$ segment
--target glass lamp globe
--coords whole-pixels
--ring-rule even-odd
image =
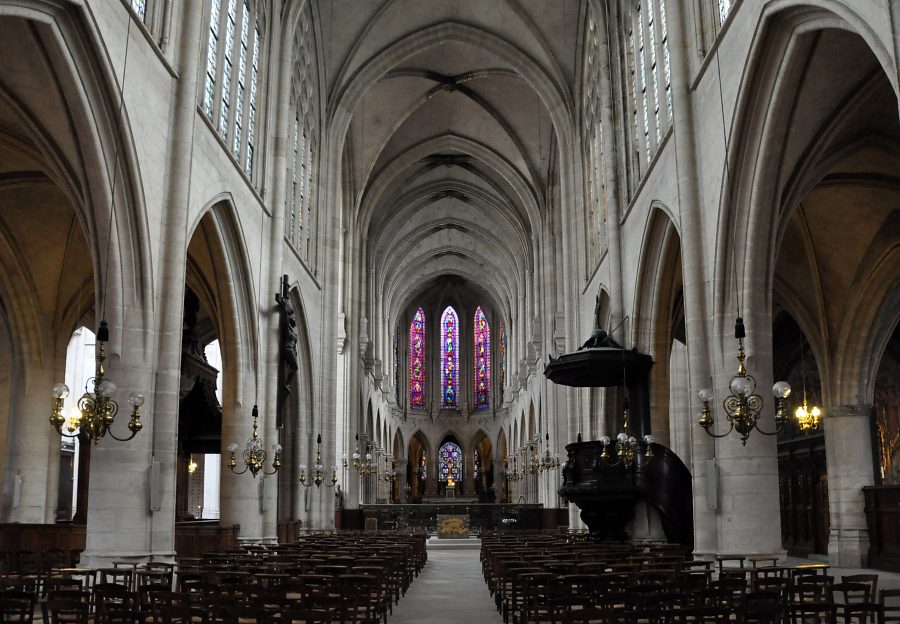
[[[786,399],[791,395],[792,389],[789,383],[785,381],[779,381],[774,384],[772,389],[773,395],[777,398],[782,399]]]
[[[713,398],[713,393],[711,388],[702,388],[698,393],[700,400],[704,402],[710,402]]]
[[[128,401],[134,408],[138,408],[142,406],[145,400],[144,395],[139,392],[133,392],[129,394]]]
[[[111,380],[105,379],[98,385],[98,392],[102,398],[108,398],[112,396],[116,390],[116,385]]]
[[[58,399],[64,399],[68,397],[70,391],[67,385],[63,383],[58,383],[53,386],[51,390],[52,397]]]
[[[750,395],[752,390],[752,384],[750,380],[745,377],[734,377],[730,383],[730,389],[733,394],[745,397]]]

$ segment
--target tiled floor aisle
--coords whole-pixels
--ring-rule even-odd
[[[501,624],[502,619],[497,612],[482,575],[478,549],[456,550],[429,550],[427,563],[421,574],[413,582],[409,590],[394,609],[394,614],[388,617],[388,624]]]

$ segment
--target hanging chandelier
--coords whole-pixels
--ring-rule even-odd
[[[106,359],[105,345],[109,338],[109,331],[106,321],[102,321],[96,336],[97,343],[95,348],[96,366],[95,376],[89,379],[85,385],[85,393],[77,400],[77,408],[71,407],[64,416],[65,399],[70,395],[70,388],[64,383],[55,384],[51,390],[53,401],[49,422],[61,436],[68,438],[84,437],[95,444],[107,434],[115,440],[124,441],[132,439],[141,430],[140,409],[144,402],[144,396],[139,392],[131,392],[127,400],[132,407],[132,414],[127,426],[131,434],[123,438],[117,437],[110,428],[114,421],[119,407],[113,396],[117,388],[113,382],[105,378],[105,370],[104,363]]]
[[[653,460],[654,454],[652,449],[653,439],[651,435],[647,434],[640,441],[630,433],[630,410],[627,396],[624,400],[623,423],[623,429],[616,437],[614,445],[615,451],[612,456],[609,451],[614,441],[608,436],[601,436],[600,441],[603,445],[599,459],[611,466],[621,465],[627,469],[631,467],[637,459],[638,455],[643,455],[644,462],[649,462]]]
[[[541,472],[558,469],[560,466],[559,458],[550,454],[550,445],[549,432],[547,432],[545,440],[545,452],[540,461],[539,468]]]
[[[363,456],[359,450],[359,434],[357,433],[355,437],[356,441],[356,448],[352,455],[352,467],[362,476],[368,476],[377,472],[377,466],[373,458],[371,451],[371,446],[367,441],[365,445],[365,455]],[[344,469],[348,467],[347,457],[345,453],[343,460]]]
[[[756,381],[752,375],[747,374],[745,366],[745,354],[743,344],[745,330],[742,318],[737,317],[735,328],[735,336],[738,341],[738,365],[737,374],[731,378],[729,385],[730,394],[722,402],[730,428],[719,435],[714,430],[714,419],[710,405],[714,395],[712,389],[706,388],[699,391],[699,397],[703,405],[698,422],[711,437],[723,438],[735,430],[739,435],[744,446],[754,428],[763,435],[774,435],[781,431],[786,421],[786,401],[791,393],[791,387],[786,381],[779,381],[774,384],[772,390],[775,400],[775,430],[770,432],[760,429],[758,421],[764,403],[762,398],[756,392]]]
[[[391,482],[397,479],[398,474],[392,458],[390,455],[386,455],[384,459],[385,459],[385,467],[384,472],[379,475],[379,479],[387,482]]]
[[[314,485],[319,488],[324,482],[327,475],[326,470],[321,460],[321,434],[317,434],[317,442],[316,459],[308,480],[306,473],[306,465],[301,463],[299,467],[300,471],[299,482],[306,487],[311,487]],[[326,487],[335,487],[337,481],[336,468],[332,468],[331,484],[326,484]]]
[[[797,407],[794,413],[795,418],[798,427],[801,432],[806,433],[818,429],[823,412],[819,407],[814,404],[809,406],[807,399],[806,374],[804,352],[804,338],[801,330],[800,358],[803,393],[802,404]]]
[[[521,472],[518,468],[518,464],[517,453],[508,457],[506,463],[506,476],[508,480],[514,482],[525,478],[524,469]],[[509,469],[510,461],[512,464],[512,470]]]
[[[198,463],[194,460],[192,454],[189,459],[189,463],[187,465],[187,471],[189,475],[193,475],[196,471],[198,467]]]
[[[234,474],[245,474],[249,469],[254,479],[261,470],[264,475],[274,475],[281,466],[281,456],[282,446],[276,442],[272,447],[273,452],[272,471],[263,470],[267,454],[263,447],[263,443],[258,434],[258,406],[254,405],[252,411],[252,431],[251,436],[246,442],[242,455],[245,466],[241,471],[236,470],[237,463],[235,455],[239,448],[238,444],[234,442],[230,443],[227,448],[230,454],[227,465]]]

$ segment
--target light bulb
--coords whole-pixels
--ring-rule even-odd
[[[700,400],[704,402],[710,402],[713,398],[713,393],[711,388],[702,388],[698,393]]]
[[[810,412],[812,416],[817,418],[821,415],[821,411],[819,407],[815,406],[814,405],[810,411]]]
[[[782,399],[786,399],[791,395],[792,389],[789,383],[785,381],[779,381],[774,384],[772,389],[773,395],[777,398]]]
[[[70,391],[67,385],[63,383],[58,383],[53,386],[51,390],[53,398],[64,399],[68,397]]]
[[[807,418],[809,414],[803,405],[800,405],[795,411],[795,417],[799,420],[803,420]]]

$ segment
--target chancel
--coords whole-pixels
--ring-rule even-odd
[[[673,622],[701,607],[768,617],[872,618],[900,596],[900,336],[900,10],[894,1],[790,0],[0,0],[0,391],[0,620],[76,618],[183,621],[430,621],[439,603],[453,622],[614,621],[624,609],[637,619],[639,584],[655,583],[654,599]],[[176,592],[175,604],[158,604],[152,585]],[[80,606],[64,605],[70,590],[89,592]]]

